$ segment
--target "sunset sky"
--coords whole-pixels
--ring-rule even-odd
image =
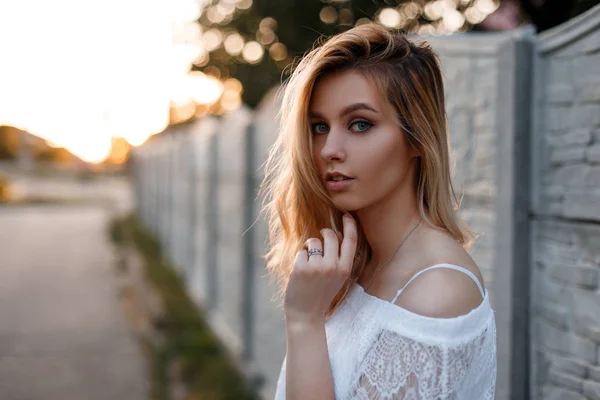
[[[162,131],[168,122],[169,101],[188,98],[186,78],[191,63],[202,50],[201,44],[191,43],[198,34],[194,22],[198,17],[200,8],[198,0],[104,0],[100,1],[78,0],[0,0],[0,125],[12,125],[44,138],[50,142],[65,147],[86,161],[95,162],[102,161],[110,150],[111,138],[121,136],[134,145],[141,144],[149,135]]]
[[[268,46],[234,32],[226,34],[213,27],[205,31],[197,22],[206,0],[0,0],[0,125],[11,125],[46,139],[50,144],[64,147],[87,162],[102,162],[109,154],[113,137],[124,137],[131,145],[140,145],[151,135],[162,131],[168,125],[171,105],[177,120],[185,120],[199,114],[198,110],[218,103],[223,111],[231,111],[241,105],[242,83],[235,78],[219,79],[198,71],[190,72],[191,63],[202,65],[211,51],[222,46],[232,58],[240,54],[247,63],[257,63],[262,59]],[[498,7],[494,0],[459,0],[470,7],[463,14],[457,11],[455,0],[438,0],[426,3],[423,8],[415,2],[403,3],[400,11],[392,7],[383,7],[377,17],[383,25],[397,28],[421,11],[442,30],[437,33],[451,33],[462,27],[466,20],[472,24],[479,23]],[[206,17],[215,23],[251,7],[253,0],[220,0],[207,8]],[[277,61],[285,58],[285,43],[276,43],[266,52]],[[337,11],[331,21],[325,11],[334,9],[324,4],[320,17],[324,23],[337,23]],[[435,30],[431,23],[419,27],[419,32],[427,34]],[[277,22],[267,16],[261,23],[267,27]]]

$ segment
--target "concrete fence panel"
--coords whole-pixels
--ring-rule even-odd
[[[241,357],[243,352],[242,306],[244,285],[243,277],[244,273],[243,234],[245,230],[244,224],[246,153],[247,130],[252,116],[248,109],[243,108],[225,116],[219,127],[217,151],[217,168],[218,172],[217,201],[216,208],[218,215],[217,225],[218,229],[217,246],[209,251],[218,251],[217,270],[217,298],[215,310],[211,312],[211,320],[215,328],[234,353]]]
[[[527,147],[518,143],[526,143],[529,132],[527,101],[530,91],[528,84],[530,43],[533,32],[529,26],[516,31],[493,34],[467,34],[436,38],[429,40],[440,57],[445,81],[447,114],[454,169],[453,181],[456,192],[462,199],[460,215],[469,225],[476,237],[470,253],[480,268],[496,314],[498,342],[498,367],[496,399],[505,399],[528,390],[528,383],[517,378],[527,373],[528,358],[527,351],[514,351],[514,343],[528,342],[527,314],[529,309],[528,290],[517,290],[514,277],[527,278],[528,274],[527,191],[519,196],[524,189],[518,175],[523,175],[524,161],[528,159]],[[514,324],[516,317],[525,318],[524,324]],[[521,284],[528,284],[528,279],[520,279]],[[520,247],[514,243],[526,243]]]
[[[188,276],[188,287],[193,298],[202,308],[206,308],[216,300],[209,300],[211,284],[216,284],[209,280],[209,266],[212,262],[215,250],[214,246],[215,240],[210,240],[216,229],[211,220],[211,196],[216,190],[216,185],[211,186],[216,168],[214,164],[216,157],[211,151],[211,144],[218,131],[219,124],[217,119],[212,117],[195,120],[190,129],[190,141],[188,142],[193,158],[191,168],[188,217],[191,228],[190,237],[189,236],[191,266]]]
[[[282,309],[276,295],[278,290],[275,284],[269,281],[265,264],[264,256],[267,250],[267,226],[264,218],[259,218],[258,212],[262,205],[262,200],[254,196],[253,228],[253,250],[255,291],[256,304],[253,324],[254,338],[253,367],[264,380],[264,385],[261,392],[265,399],[272,399],[275,394],[275,385],[285,353],[285,329]],[[253,149],[255,155],[252,170],[255,192],[256,194],[264,176],[264,162],[266,161],[269,148],[273,145],[278,134],[278,126],[277,113],[279,109],[279,100],[276,96],[278,88],[274,88],[264,98],[254,114],[254,129],[255,137]]]
[[[531,399],[600,399],[600,49],[600,6],[582,15],[537,37],[535,53],[535,93],[533,134],[532,203],[533,232],[532,281],[532,350]]]

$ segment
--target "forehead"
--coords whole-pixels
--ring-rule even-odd
[[[389,111],[390,105],[381,95],[377,90],[373,82],[362,74],[355,71],[344,71],[331,73],[324,76],[317,81],[313,89],[309,106],[309,112],[314,113],[331,116],[337,116],[340,111],[353,104],[360,103],[365,103],[370,105],[378,111],[385,114]]]

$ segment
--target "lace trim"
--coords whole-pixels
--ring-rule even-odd
[[[382,328],[401,333],[408,337],[417,338],[424,342],[453,345],[456,341],[479,331],[485,326],[489,326],[489,321],[493,316],[494,312],[489,301],[489,294],[486,289],[484,299],[468,313],[456,317],[446,318],[429,317],[414,313],[406,309],[365,292],[362,286],[356,284],[352,294],[358,302],[366,301],[364,305],[377,311],[378,317],[382,322]]]
[[[467,376],[479,376],[493,364],[494,347],[490,340],[496,335],[487,335],[487,329],[473,340],[460,346],[449,348],[425,344],[402,336],[392,331],[383,331],[361,364],[357,378],[351,386],[348,398],[355,400],[382,400],[399,399],[406,400],[455,399],[459,392],[464,399],[481,398],[482,393],[487,393],[485,398],[495,392],[495,383],[490,387],[473,387],[472,397],[468,396],[468,388],[464,388]]]

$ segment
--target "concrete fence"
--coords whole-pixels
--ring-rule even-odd
[[[533,92],[534,103],[531,135],[532,145],[532,196],[530,219],[532,231],[530,273],[531,314],[528,322],[531,327],[531,390],[533,398],[564,399],[600,399],[600,267],[600,6],[585,14],[536,38],[534,51]]]
[[[464,198],[460,214],[481,236],[471,253],[482,271],[497,318],[498,350],[497,399],[600,399],[600,6],[563,25],[537,36],[530,28],[495,34],[470,34],[427,38],[440,56],[445,76],[448,116],[455,168],[454,183]],[[277,134],[277,105],[273,90],[256,110],[241,109],[220,118],[208,117],[175,127],[135,151],[133,161],[137,211],[143,223],[153,232],[185,281],[192,296],[241,367],[260,384],[262,397],[272,399],[277,376],[285,353],[285,336],[282,311],[272,299],[277,289],[269,284],[262,256],[266,253],[266,222],[257,219],[260,202],[256,195],[263,176],[262,165]]]

